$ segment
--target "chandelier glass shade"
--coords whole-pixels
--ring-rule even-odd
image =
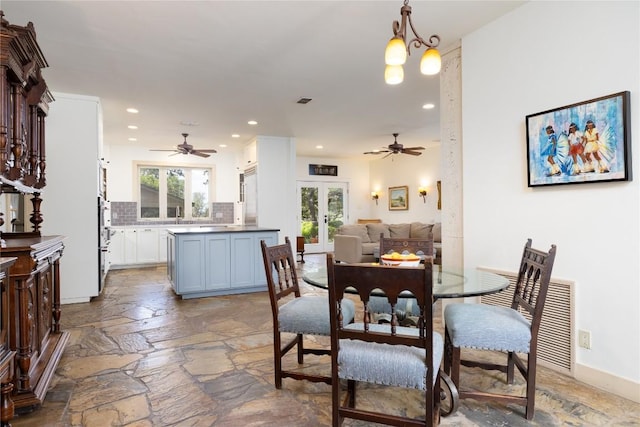
[[[393,31],[394,35],[386,46],[385,53],[385,83],[392,85],[401,83],[404,78],[404,72],[402,67],[410,54],[410,49],[412,45],[415,49],[425,46],[426,50],[423,55],[420,64],[421,73],[427,75],[433,75],[438,74],[441,68],[441,56],[437,49],[440,39],[438,35],[431,35],[428,40],[425,40],[417,34],[413,25],[411,18],[411,8],[408,4],[408,0],[404,0],[404,4],[401,10],[401,22],[397,21],[393,21]],[[415,37],[407,42],[407,23]]]

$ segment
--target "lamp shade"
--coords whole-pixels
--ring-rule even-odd
[[[425,51],[422,57],[420,64],[420,69],[422,74],[427,75],[433,75],[438,74],[441,68],[441,58],[440,54],[438,50],[434,48],[430,48]]]
[[[406,62],[407,56],[407,49],[404,42],[403,38],[393,37],[389,42],[386,47],[385,52],[385,65],[402,65]]]
[[[402,65],[388,65],[385,68],[385,72],[384,74],[385,78],[385,82],[390,85],[395,85],[403,82],[404,77],[404,73]]]

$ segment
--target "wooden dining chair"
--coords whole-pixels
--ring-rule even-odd
[[[332,254],[327,255],[327,272],[331,319],[332,377],[332,414],[333,426],[340,426],[344,418],[352,418],[364,421],[393,425],[432,426],[439,423],[440,387],[439,370],[443,353],[443,337],[433,330],[432,301],[432,263],[416,267],[399,267],[368,264],[336,264]],[[393,392],[393,387],[415,388],[424,391],[425,417],[413,418],[399,414],[382,413],[374,408],[357,407],[356,383],[371,383],[390,386],[389,392]],[[408,291],[412,293],[419,308],[419,320],[416,328],[398,326],[395,308],[401,291]],[[369,296],[375,290],[382,290],[390,301],[392,317],[390,324],[377,324],[372,322],[368,304]],[[362,321],[351,324],[345,322],[349,313],[342,302],[348,287],[357,290],[359,311],[362,315]],[[343,400],[340,379],[346,381],[346,395]]]
[[[331,384],[331,377],[327,375],[323,376],[296,370],[283,370],[283,358],[292,348],[297,347],[297,364],[303,364],[305,354],[322,355],[331,355],[330,348],[304,348],[304,335],[330,335],[329,305],[326,295],[315,296],[311,295],[302,295],[300,291],[292,247],[289,238],[285,236],[285,243],[268,247],[265,241],[260,240],[272,312],[274,351],[274,365],[275,387],[279,390],[282,386],[282,378],[288,378]],[[353,322],[355,308],[352,301],[344,301],[346,323]],[[285,333],[294,335],[291,339],[282,337]]]
[[[383,233],[381,233],[380,240],[380,256],[394,252],[405,254],[413,253],[423,258],[423,261],[433,263],[433,234],[429,233],[426,239],[412,238],[385,238]],[[418,309],[413,303],[413,299],[400,298],[396,307],[397,314],[402,325],[414,325],[412,318],[419,315]],[[383,297],[372,297],[369,302],[371,312],[375,313],[376,319],[380,322],[387,322],[391,312],[391,307],[387,299]]]
[[[510,308],[483,304],[456,303],[447,305],[444,312],[445,326],[445,356],[444,369],[450,376],[458,390],[460,399],[469,398],[486,401],[490,400],[525,405],[525,418],[530,420],[534,417],[538,334],[557,247],[553,244],[548,252],[533,249],[531,238],[525,245]],[[504,372],[508,384],[514,383],[514,365],[526,381],[525,396],[490,393],[482,391],[460,389],[460,365]],[[475,360],[461,360],[461,351],[462,347],[508,353],[506,364],[487,363]],[[527,355],[526,363],[518,354]]]
[[[433,242],[433,234],[429,233],[426,239],[418,238],[386,238],[383,233],[381,233],[380,240],[380,256],[394,252],[403,253],[413,253],[421,257],[424,261],[428,259],[433,262],[434,247]]]

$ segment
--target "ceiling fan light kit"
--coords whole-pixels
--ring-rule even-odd
[[[422,57],[420,64],[421,73],[427,75],[433,75],[438,74],[441,68],[441,57],[437,48],[441,38],[437,35],[431,35],[428,40],[425,40],[417,34],[411,19],[411,8],[408,4],[409,0],[404,0],[404,4],[401,10],[401,23],[394,20],[392,26],[394,35],[388,43],[385,50],[385,81],[387,84],[394,85],[401,83],[404,77],[403,67],[410,52],[411,44],[415,49],[425,46],[426,50]],[[415,37],[407,42],[407,23]]]
[[[181,133],[184,138],[183,143],[177,145],[175,149],[152,149],[149,151],[165,151],[174,152],[170,155],[182,154],[187,155],[189,154],[205,158],[210,157],[210,153],[217,153],[216,149],[195,149],[192,145],[187,143],[187,137],[190,135],[187,133]]]

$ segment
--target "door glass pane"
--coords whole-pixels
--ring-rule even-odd
[[[175,168],[177,169],[168,169],[166,177],[167,181],[167,217],[169,218],[184,217],[185,212],[184,207],[185,177],[184,170]]]
[[[327,207],[328,243],[333,243],[334,237],[337,230],[344,222],[344,191],[342,187],[333,187],[329,186],[327,190]]]
[[[300,215],[301,223],[301,235],[304,237],[305,243],[318,243],[318,187],[301,187],[301,201],[300,205],[301,209]]]
[[[191,184],[192,190],[192,218],[208,218],[210,214],[209,204],[209,171],[206,169],[192,169],[192,180]]]
[[[141,210],[140,214],[141,218],[159,218],[159,168],[139,167],[140,203]]]

